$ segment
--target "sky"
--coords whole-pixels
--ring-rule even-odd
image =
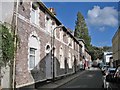
[[[117,30],[118,26],[118,2],[44,2],[44,3],[47,7],[51,7],[55,8],[55,12],[57,13],[57,18],[62,22],[64,26],[73,30],[74,32],[75,26],[75,22],[77,18],[77,14],[79,10],[80,11],[84,17],[89,31],[89,33],[91,37],[91,44],[94,46],[102,47],[103,46],[112,46],[112,38]]]

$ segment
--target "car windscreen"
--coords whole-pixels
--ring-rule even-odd
[[[109,70],[109,73],[115,73],[115,70]]]

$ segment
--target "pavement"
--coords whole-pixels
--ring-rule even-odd
[[[72,75],[65,77],[62,79],[52,82],[49,83],[41,86],[37,88],[37,90],[41,89],[40,90],[43,88],[44,90],[45,88],[54,89],[59,87],[69,82],[78,77],[79,77],[79,75],[83,74],[87,71],[85,70],[81,70],[83,71],[78,71],[78,72]]]

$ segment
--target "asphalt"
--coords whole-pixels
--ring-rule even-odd
[[[95,89],[93,88],[98,89],[102,89],[103,82],[102,78],[103,76],[100,70],[98,68],[97,70],[95,69],[91,70],[86,70],[86,72],[81,75],[80,76],[65,84],[59,87],[60,88],[64,88],[62,89],[67,88],[76,88],[74,89],[79,88],[81,89],[82,88],[87,88],[87,89],[91,88]]]
[[[38,90],[47,89],[52,90],[60,87],[66,84],[74,79],[87,72],[88,70],[82,70],[80,71],[79,71],[76,73],[72,75],[65,77],[62,79],[52,82],[50,82],[46,84],[41,85],[36,89]],[[94,71],[99,69],[97,68],[90,68],[89,70],[93,70]]]
[[[37,88],[37,90],[45,89],[49,88],[50,89],[54,89],[59,87],[71,81],[81,75],[85,73],[87,71],[85,70],[81,71],[79,71],[76,73],[69,76],[65,77],[62,79],[52,82],[51,82],[47,84],[42,85]]]
[[[79,71],[76,73],[69,76],[65,77],[62,79],[52,82],[50,82],[46,84],[40,85],[37,89],[37,90],[48,89],[46,88],[50,89],[53,89],[58,88],[64,85],[69,82],[78,77],[88,71],[86,70],[82,70],[80,71]],[[88,70],[98,70],[98,68],[91,68]]]

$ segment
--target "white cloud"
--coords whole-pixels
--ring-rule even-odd
[[[100,27],[99,30],[100,32],[104,32],[105,31],[105,27]]]
[[[93,6],[95,7],[91,10],[88,10],[87,16],[88,16],[86,20],[87,20],[88,25],[97,26],[103,26],[101,27],[106,26],[112,26],[113,27],[118,25],[118,11],[113,7],[107,7],[101,8],[98,6]]]
[[[98,42],[97,43],[98,46],[103,46],[108,45],[108,41],[100,41]]]

